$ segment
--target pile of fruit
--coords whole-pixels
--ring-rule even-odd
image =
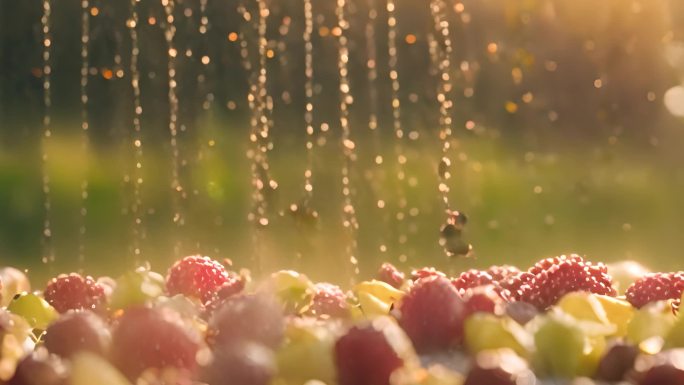
[[[510,266],[493,266],[486,270],[468,270],[453,278],[433,268],[419,268],[406,275],[389,264],[382,265],[374,279],[355,284],[347,291],[330,283],[315,283],[295,271],[280,271],[258,281],[250,279],[248,270],[233,271],[230,262],[221,263],[206,257],[190,256],[176,262],[164,277],[145,266],[115,279],[104,277],[96,279],[74,273],[55,277],[40,291],[31,291],[27,276],[10,266],[0,270],[0,384],[23,385],[435,385],[633,384],[648,385],[684,385],[684,316],[677,316],[684,286],[684,273],[649,273],[632,262],[609,267],[572,255],[541,260],[525,272]]]

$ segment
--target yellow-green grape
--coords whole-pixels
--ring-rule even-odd
[[[602,335],[589,336],[578,322],[570,317],[557,314],[552,314],[545,318],[535,334],[535,342],[536,348],[534,363],[539,373],[548,376],[562,378],[572,378],[580,376],[592,376],[596,370],[601,356],[605,350],[606,344],[605,339]]]
[[[165,285],[163,276],[144,267],[140,267],[134,271],[129,272],[120,277],[116,281],[116,285],[112,292],[110,306],[112,310],[124,309],[136,305],[142,305],[163,294]]]
[[[21,358],[29,351],[33,349],[33,340],[29,338],[30,333],[32,329],[25,319],[18,315],[0,309],[0,383],[4,383],[9,380],[14,373],[14,369]]]
[[[667,302],[663,301],[646,305],[640,309],[636,310],[633,317],[627,327],[627,337],[630,342],[638,345],[654,337],[663,338],[668,334],[677,319],[672,313],[670,305]]]
[[[356,285],[353,290],[358,300],[361,310],[366,317],[373,317],[387,315],[392,307],[392,305],[401,299],[405,293],[382,281],[374,280],[370,281],[364,281]]]
[[[7,308],[11,312],[24,318],[32,328],[44,330],[53,321],[58,318],[58,312],[51,306],[44,299],[33,293],[23,293],[21,294],[17,294]]]
[[[281,270],[271,275],[270,280],[277,298],[283,305],[286,313],[298,314],[304,311],[310,305],[313,298],[314,290],[314,285],[306,276],[297,272],[289,270]]]
[[[71,359],[71,373],[69,385],[90,385],[94,384],[101,385],[130,385],[130,383],[120,372],[104,359],[95,354],[84,352],[78,354]]]
[[[503,348],[509,348],[516,352],[519,356],[526,357],[529,353],[529,348],[532,344],[532,336],[521,326],[509,318],[505,317],[498,317],[492,314],[486,313],[476,313],[465,319],[464,336],[466,346],[471,354],[477,354],[479,351]]]
[[[611,329],[610,335],[623,337],[627,332],[627,326],[634,314],[634,308],[626,301],[612,297],[585,292],[574,292],[566,295],[557,303],[557,308],[579,320],[583,320],[597,323],[605,325]]]
[[[286,341],[276,353],[276,358],[278,365],[278,375],[279,381],[285,384],[302,384],[309,380],[316,380],[328,383],[335,383],[335,368],[333,358],[333,348],[337,337],[330,323],[324,323],[311,319],[295,320],[288,325],[285,333]]]
[[[397,370],[392,374],[391,381],[392,385],[463,385],[463,376],[456,372],[450,370],[441,365],[437,364],[424,369],[425,368],[407,368],[403,367]]]
[[[9,305],[15,295],[24,292],[30,292],[31,290],[30,283],[26,275],[21,271],[12,267],[0,268],[0,281],[2,284],[0,290],[0,306],[4,307]]]

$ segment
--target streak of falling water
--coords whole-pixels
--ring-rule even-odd
[[[471,250],[470,244],[464,242],[461,238],[461,233],[466,221],[466,216],[457,211],[453,211],[449,200],[451,169],[452,162],[449,156],[449,151],[451,147],[452,127],[452,115],[453,102],[452,95],[453,83],[451,77],[451,65],[452,45],[449,24],[444,14],[444,10],[446,6],[442,0],[432,0],[430,6],[437,38],[430,41],[430,55],[433,60],[437,59],[439,63],[434,63],[438,69],[439,79],[439,84],[437,92],[437,100],[440,106],[440,131],[439,135],[442,145],[442,156],[438,166],[439,183],[438,188],[444,204],[447,217],[446,223],[441,230],[440,244],[444,249],[447,256],[462,255],[468,255]],[[437,46],[441,45],[442,49]]]
[[[80,84],[81,120],[82,148],[84,155],[88,157],[89,144],[88,98],[89,64],[90,23],[90,5],[89,0],[81,0],[82,13],[81,26],[81,61]],[[88,195],[89,189],[88,170],[81,182],[81,188],[80,193],[81,197],[80,210],[79,244],[78,255],[79,263],[82,267],[85,260],[85,243]]]
[[[304,204],[308,205],[313,196],[313,187],[312,180],[314,135],[313,118],[313,111],[314,107],[313,102],[313,46],[312,42],[313,24],[313,13],[311,0],[304,0],[304,5],[305,27],[303,36],[305,51],[305,82],[304,86],[305,92],[305,112],[304,116],[306,135],[306,151],[307,155],[306,166],[304,173]]]
[[[213,100],[213,95],[206,88],[208,73],[207,68],[211,61],[211,58],[209,54],[209,47],[207,34],[209,29],[209,19],[206,11],[208,3],[208,0],[200,0],[200,21],[198,31],[200,34],[205,45],[206,50],[200,60],[202,65],[198,79],[198,87],[204,94],[202,102],[202,107],[204,110],[208,110]]]
[[[392,110],[393,128],[395,136],[394,147],[396,162],[397,192],[397,210],[395,218],[397,222],[399,253],[398,257],[401,262],[405,262],[407,258],[403,251],[407,238],[405,229],[407,220],[406,215],[406,211],[407,201],[405,191],[405,182],[406,178],[405,165],[407,158],[404,152],[404,131],[401,121],[401,114],[399,94],[400,86],[397,65],[398,58],[396,41],[397,39],[397,30],[396,7],[394,0],[387,0],[386,8],[388,13],[387,26],[388,24],[388,59],[389,77],[391,84],[391,104]]]
[[[44,217],[42,238],[43,248],[43,256],[42,261],[45,263],[54,262],[55,258],[54,246],[52,239],[52,210],[51,187],[50,175],[48,168],[48,153],[47,149],[49,141],[52,135],[50,114],[52,105],[51,92],[51,54],[52,38],[50,29],[51,25],[51,0],[43,0],[42,4],[43,8],[43,13],[41,18],[42,34],[42,43],[43,49],[42,53],[43,65],[43,101],[44,105],[42,147],[42,188],[44,196],[43,204],[45,212]]]
[[[337,0],[336,12],[340,31],[338,38],[338,62],[340,99],[339,112],[340,124],[342,131],[342,145],[344,158],[341,171],[342,177],[343,211],[343,225],[347,231],[349,237],[346,247],[346,251],[354,274],[359,275],[359,269],[357,255],[357,241],[358,223],[352,199],[354,193],[351,186],[350,173],[351,164],[355,159],[355,144],[351,139],[351,131],[349,119],[349,106],[353,103],[348,74],[349,53],[346,32],[349,26],[345,13],[346,0]]]
[[[380,181],[383,170],[382,165],[384,160],[382,154],[381,140],[378,125],[378,118],[377,113],[378,109],[377,62],[377,53],[375,25],[377,18],[377,6],[375,0],[369,0],[368,19],[365,32],[367,63],[366,61],[369,98],[369,111],[368,128],[372,133],[374,152],[374,157],[373,162],[375,166],[374,172],[370,172],[368,176],[374,188],[377,199],[376,206],[379,211],[379,217],[383,221],[377,234],[379,251],[383,253],[387,252],[386,240],[382,231],[386,226],[388,222],[387,215],[385,209],[385,201],[382,197],[382,185]]]
[[[168,53],[167,68],[168,74],[169,128],[171,139],[170,139],[172,155],[172,178],[171,185],[172,191],[173,221],[179,228],[184,226],[185,219],[181,207],[181,199],[185,198],[185,193],[179,177],[180,158],[179,149],[177,141],[178,131],[178,111],[179,107],[177,93],[176,66],[176,58],[178,53],[175,47],[174,40],[176,30],[174,16],[174,12],[175,4],[174,0],[161,0],[165,13],[166,19],[164,35],[167,43]],[[180,256],[181,248],[181,242],[177,238],[174,248],[174,254],[176,257]]]
[[[140,52],[139,47],[137,27],[139,22],[137,7],[138,0],[130,0],[130,11],[131,15],[127,23],[131,41],[131,57],[130,62],[131,84],[133,92],[133,122],[132,145],[134,153],[133,188],[133,203],[131,209],[134,218],[133,229],[133,255],[136,266],[138,265],[142,256],[142,251],[141,244],[145,237],[145,230],[143,220],[144,210],[142,204],[142,198],[141,193],[143,181],[143,148],[141,128],[142,108],[141,101],[140,76],[138,62]]]

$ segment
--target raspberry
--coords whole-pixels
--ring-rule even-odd
[[[497,314],[502,314],[504,307],[504,301],[497,289],[494,285],[485,285],[472,288],[466,290],[463,295],[463,299],[465,303],[466,312],[467,316],[475,313],[482,312]]]
[[[678,272],[674,273],[651,273],[647,274],[632,284],[625,292],[626,298],[634,307],[640,308],[651,302],[671,299],[675,300],[673,305],[677,308],[679,304],[684,288],[684,272]]]
[[[545,309],[553,305],[565,294],[576,291],[586,291],[598,294],[614,296],[617,294],[612,285],[612,280],[603,264],[594,265],[590,262],[584,261],[582,257],[573,255],[569,257],[563,256],[545,260],[537,264],[531,271],[535,271],[543,267],[547,269],[541,271],[528,283],[521,287],[520,300],[531,303],[540,309]]]
[[[390,385],[390,375],[403,365],[403,361],[387,340],[384,333],[371,325],[353,327],[337,341],[334,348],[335,362],[337,369],[339,385]]]
[[[521,272],[516,275],[511,276],[506,278],[499,282],[499,284],[504,291],[505,289],[508,296],[509,301],[517,301],[521,299],[523,292],[523,286],[527,284],[533,280],[534,276],[533,274],[526,272]]]
[[[317,283],[314,288],[315,292],[308,312],[313,315],[317,316],[341,318],[345,318],[349,316],[349,306],[346,301],[346,297],[341,288],[335,285],[327,283]]]
[[[243,291],[245,286],[245,279],[240,275],[232,273],[228,273],[228,279],[216,292],[212,294],[211,300],[205,304],[207,309],[211,311],[215,309],[220,306],[221,302],[225,300],[230,297],[237,295]]]
[[[389,263],[383,263],[380,268],[377,274],[377,279],[381,281],[385,282],[392,286],[396,288],[400,288],[403,283],[405,278],[404,274],[400,271],[393,265]]]
[[[412,270],[411,275],[411,280],[415,282],[416,281],[422,278],[430,277],[431,276],[435,276],[446,277],[446,274],[438,270],[433,267],[423,267],[423,268]]]
[[[535,276],[540,273],[547,270],[553,266],[560,264],[562,262],[567,261],[584,262],[584,259],[580,256],[576,254],[572,254],[569,256],[561,255],[561,256],[543,259],[537,262],[534,266],[530,268],[528,272]]]
[[[87,351],[103,355],[107,352],[110,341],[110,335],[107,327],[101,318],[91,312],[83,311],[71,311],[66,313],[48,327],[43,338],[45,347],[52,353],[64,357],[70,357],[79,352]]]
[[[104,310],[106,300],[104,288],[89,276],[84,277],[76,273],[72,273],[68,275],[62,274],[48,282],[47,286],[44,293],[45,298],[58,312],[63,313],[69,310],[80,310],[85,309],[97,311]]]
[[[463,322],[465,315],[465,306],[456,289],[447,278],[439,276],[433,276],[418,280],[401,301],[399,309],[401,315],[400,324],[412,341],[416,349],[421,352],[451,347],[460,343],[463,333]]]
[[[471,269],[461,273],[459,277],[452,280],[454,287],[456,287],[459,293],[463,293],[467,289],[485,285],[492,284],[494,281],[491,275],[487,272],[474,269]]]
[[[229,281],[229,274],[219,262],[207,257],[197,256],[188,256],[176,262],[169,270],[166,280],[166,286],[168,293],[172,295],[181,294],[200,299],[204,304],[212,299],[214,295],[225,283]]]
[[[508,265],[494,265],[489,267],[486,271],[492,278],[495,281],[502,281],[514,276],[520,274],[520,270],[517,267]]]
[[[133,380],[148,368],[176,367],[182,369],[194,370],[196,364],[196,354],[199,349],[199,338],[197,334],[193,333],[193,329],[184,324],[178,313],[168,309],[156,308],[133,307],[126,310],[113,330],[111,360],[126,376]]]

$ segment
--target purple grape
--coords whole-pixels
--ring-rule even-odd
[[[257,343],[245,341],[240,341],[219,348],[214,354],[214,360],[203,372],[203,380],[209,385],[224,385],[229,378],[231,383],[243,385],[269,385],[276,371],[276,365],[273,351],[263,345]]]
[[[274,348],[280,344],[283,338],[284,328],[284,319],[282,307],[274,298],[266,294],[260,293],[252,295],[238,295],[227,298],[215,311],[210,321],[210,333],[213,338],[213,342],[219,347],[243,340],[255,342]]]
[[[8,383],[8,385],[67,385],[68,369],[58,356],[50,354],[46,349],[39,347],[32,353],[27,356],[19,363],[13,376]]]
[[[103,355],[107,353],[111,340],[111,336],[107,326],[100,317],[89,311],[70,311],[65,314],[47,328],[44,338],[45,347],[52,353],[65,357],[71,357],[72,355],[81,351],[87,351]]]

